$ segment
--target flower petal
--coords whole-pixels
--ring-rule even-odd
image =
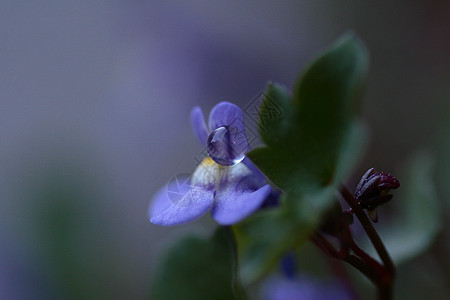
[[[273,276],[266,280],[263,285],[261,296],[266,300],[281,300],[285,299],[306,300],[311,300],[318,299],[316,296],[318,289],[320,292],[320,287],[312,285],[308,282],[308,283],[303,282],[299,280],[291,280],[278,276]]]
[[[264,175],[263,174],[253,163],[247,156],[242,162],[243,163],[244,163],[246,167],[250,170],[252,175],[251,177],[253,184],[255,184],[257,187],[253,189],[256,189],[266,184],[266,180]]]
[[[271,189],[270,185],[266,185],[255,191],[251,190],[245,190],[237,189],[235,185],[233,184],[228,186],[223,190],[217,192],[211,212],[212,217],[220,224],[225,225],[233,224],[239,222],[259,208],[270,193]]]
[[[194,132],[199,141],[203,144],[202,145],[206,146],[206,141],[208,137],[208,131],[204,117],[203,113],[200,107],[197,106],[192,109],[190,118],[191,120],[191,125]]]
[[[351,298],[347,291],[342,286],[338,285],[334,282],[322,281],[315,281],[305,276],[301,276],[291,279],[286,278],[279,276],[271,276],[262,283],[261,299],[268,300],[283,300],[287,299],[298,300],[347,300]]]
[[[235,128],[239,132],[245,134],[245,128],[243,115],[241,109],[236,105],[229,102],[221,102],[215,106],[211,111],[209,118],[209,127],[211,131],[213,131],[218,128],[222,126]]]
[[[151,217],[159,214],[180,198],[189,191],[190,187],[189,180],[187,177],[175,177],[170,183],[162,187],[154,196],[150,204],[148,211],[149,217]]]
[[[151,211],[150,220],[153,224],[164,226],[171,226],[189,222],[194,220],[204,214],[212,205],[214,196],[213,191],[208,190],[198,187],[192,186],[187,189],[185,185],[179,189],[180,193],[174,197],[179,199],[173,201],[164,209],[164,203],[166,204],[172,200],[171,194],[168,191],[165,196],[163,191],[161,191],[156,195],[153,201],[155,202],[153,209]]]

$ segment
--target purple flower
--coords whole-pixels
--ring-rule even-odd
[[[227,225],[237,223],[258,209],[271,192],[271,187],[267,184],[263,175],[245,155],[249,148],[245,135],[245,129],[242,111],[238,106],[228,102],[221,102],[212,109],[209,118],[209,128],[207,127],[201,108],[195,107],[191,113],[191,123],[195,134],[200,141],[208,149],[208,156],[197,167],[190,178],[184,178],[173,181],[158,191],[154,197],[149,208],[150,221],[155,224],[165,226],[177,225],[195,220],[210,209],[212,217],[220,224]]]
[[[318,281],[303,275],[294,277],[296,278],[289,278],[278,275],[268,278],[263,284],[260,298],[266,300],[283,300],[287,299],[292,300],[349,300],[351,298],[345,290],[344,288],[332,282],[326,282]]]
[[[280,272],[270,277],[263,282],[261,292],[261,299],[268,300],[283,300],[287,299],[292,300],[346,300],[350,299],[350,296],[343,286],[339,286],[335,282],[325,281],[319,281],[304,274],[299,274],[297,268],[297,260],[294,252],[291,252],[284,255],[280,262]]]

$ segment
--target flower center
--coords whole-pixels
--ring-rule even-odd
[[[251,174],[250,170],[244,163],[235,165],[228,167],[223,166],[216,163],[210,158],[206,157],[197,167],[193,174],[191,178],[191,186],[202,187],[206,189],[216,190],[220,190],[221,187],[226,186],[230,184],[238,185],[241,180]]]
[[[218,164],[224,166],[231,166],[236,164],[242,161],[245,157],[245,153],[247,150],[247,143],[245,133],[236,128],[223,126],[214,130],[209,136],[207,140],[207,148],[209,156]]]

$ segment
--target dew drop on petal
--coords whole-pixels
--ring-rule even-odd
[[[217,163],[224,166],[229,166],[234,165],[242,161],[245,157],[245,153],[247,150],[248,144],[244,133],[236,128],[222,126],[214,130],[209,136],[207,142],[207,148],[209,156]]]

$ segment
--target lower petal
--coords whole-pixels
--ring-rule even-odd
[[[157,225],[168,226],[178,225],[192,221],[198,218],[211,208],[214,197],[213,191],[207,190],[199,187],[189,186],[187,184],[180,187],[180,193],[174,197],[170,197],[169,191],[165,195],[163,191],[161,191],[156,195],[154,200],[155,204],[149,211],[151,222]],[[164,208],[160,203],[166,203],[166,207]]]
[[[177,201],[183,197],[190,189],[189,178],[185,177],[176,177],[167,184],[168,185],[163,186],[154,196],[151,202],[149,207],[148,212],[149,217],[155,216],[163,211],[169,207],[173,203]]]
[[[266,185],[255,191],[251,190],[238,190],[234,187],[227,188],[217,193],[215,199],[211,212],[212,217],[220,224],[225,225],[230,225],[238,222],[254,212],[259,208],[270,193],[271,189],[270,185]]]
[[[266,184],[266,180],[263,174],[253,163],[248,157],[245,157],[242,163],[250,170],[251,174],[246,180],[249,184],[255,186],[260,187]]]

